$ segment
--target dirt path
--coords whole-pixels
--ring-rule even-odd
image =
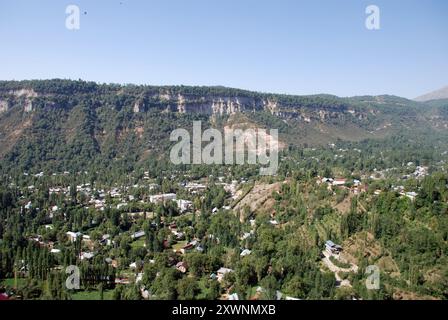
[[[344,286],[351,287],[350,281],[345,279],[344,281],[341,277],[340,277],[338,273],[341,272],[347,273],[351,272],[356,273],[358,270],[358,266],[352,263],[350,268],[342,268],[337,266],[330,260],[330,256],[331,256],[327,251],[323,251],[324,258],[322,260],[329,270],[335,274],[335,277],[340,286]]]

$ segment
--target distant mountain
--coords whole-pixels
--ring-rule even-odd
[[[448,99],[448,86],[445,87],[440,89],[423,95],[418,97],[414,99],[415,101],[424,102],[434,100],[444,99]]]
[[[169,137],[172,130],[179,128],[191,129],[193,120],[202,120],[203,128],[212,126],[221,129],[231,126],[278,128],[280,141],[283,146],[293,145],[298,146],[324,145],[338,140],[355,141],[371,138],[380,139],[410,130],[412,137],[419,134],[431,134],[428,130],[445,131],[448,127],[448,107],[444,104],[422,103],[395,96],[367,96],[344,98],[328,95],[298,96],[261,93],[222,87],[107,85],[90,82],[62,80],[47,80],[43,81],[0,81],[0,168],[13,168],[27,170],[42,170],[46,167],[61,171],[70,168],[104,167],[117,163],[124,166],[130,166],[169,155]]]

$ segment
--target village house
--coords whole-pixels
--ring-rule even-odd
[[[137,232],[136,232],[131,235],[131,239],[136,240],[140,238],[145,236],[145,232],[143,231],[139,231]]]
[[[166,193],[168,194],[151,195],[150,198],[150,202],[155,204],[160,203],[166,202],[167,201],[176,200],[176,194],[172,193]]]
[[[228,268],[222,267],[217,271],[217,279],[220,283],[222,281],[225,275],[231,272],[233,272],[233,270]]]
[[[110,258],[105,258],[105,261],[106,263],[114,268],[117,268],[118,266],[118,261],[114,259]]]
[[[339,245],[337,245],[330,240],[328,240],[327,242],[326,240],[325,247],[326,251],[331,254],[338,254],[342,251],[342,247]]]
[[[153,190],[158,189],[159,187],[159,185],[157,184],[151,183],[153,184],[149,184],[148,187],[150,191]]]
[[[202,184],[198,183],[191,182],[187,183],[185,187],[190,193],[195,194],[199,192],[201,192],[205,190],[206,188],[206,186]]]
[[[122,203],[117,204],[117,208],[118,210],[127,206],[128,206],[128,203],[124,202]]]
[[[109,246],[110,244],[111,246],[111,242],[110,235],[108,234],[103,234],[101,238],[99,242],[100,242],[100,244]]]
[[[66,232],[66,234],[68,237],[68,238],[71,242],[75,242],[78,238],[82,236],[82,233],[78,232],[74,233],[76,232],[68,231],[70,232]]]
[[[230,294],[228,297],[228,300],[239,300],[239,297],[237,293],[232,293],[234,294]]]
[[[333,186],[344,186],[346,184],[347,180],[342,178],[340,179],[334,179],[334,181],[332,183]]]
[[[187,266],[186,262],[181,261],[183,262],[178,262],[176,265],[176,269],[181,272],[184,273],[188,272],[187,271]]]
[[[94,241],[91,240],[90,236],[86,235],[83,235],[82,237],[83,245],[84,245],[90,249],[88,250],[92,250],[94,249],[94,245],[95,245]]]
[[[131,283],[129,279],[130,278],[124,277],[118,277],[116,278],[115,279],[115,284],[118,284],[127,285]]]
[[[110,192],[111,193],[109,193],[112,198],[117,198],[121,197],[121,194],[117,188],[113,188]]]
[[[139,273],[138,273],[135,279],[135,283],[138,283],[142,281],[143,279],[144,274],[145,273],[141,272]]]
[[[411,200],[412,201],[416,200],[414,199],[419,195],[415,192],[400,192],[400,195],[405,196]]]
[[[366,193],[367,191],[367,186],[363,185],[355,185],[357,186],[353,186],[350,190],[353,194],[358,195],[356,194]]]
[[[241,236],[241,238],[239,239],[244,240],[245,240],[252,236],[252,233],[246,232]]]
[[[94,253],[92,252],[82,252],[80,255],[80,259],[83,260],[89,260],[93,258],[94,257]]]
[[[177,205],[181,213],[183,213],[187,211],[192,208],[193,203],[192,201],[179,199],[180,200],[176,200]]]
[[[319,184],[319,179],[318,182],[319,185],[321,183],[327,183],[332,184],[334,180],[332,178],[328,178],[324,177],[320,180],[320,182]]]
[[[183,247],[182,247],[180,251],[181,251],[182,254],[184,254],[193,250],[194,248],[198,243],[198,241],[196,240],[194,240],[188,243]]]
[[[170,224],[169,225],[168,227],[170,231],[174,234],[177,232],[177,224],[174,222]]]

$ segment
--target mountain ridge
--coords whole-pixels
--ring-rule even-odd
[[[16,166],[26,169],[52,165],[61,169],[72,167],[83,167],[99,163],[106,166],[113,162],[126,162],[130,165],[150,158],[159,157],[166,154],[166,149],[170,146],[169,135],[172,130],[179,128],[190,128],[193,120],[202,120],[205,127],[223,128],[231,121],[248,123],[252,126],[279,129],[280,139],[284,145],[301,146],[333,143],[339,139],[353,141],[372,138],[381,138],[407,130],[446,130],[448,126],[448,114],[442,106],[426,104],[391,95],[342,98],[330,95],[294,96],[262,93],[223,87],[163,86],[148,86],[101,84],[90,82],[55,79],[51,80],[15,81],[0,81],[0,161],[9,169]]]
[[[429,101],[434,100],[448,99],[448,86],[446,86],[444,87],[439,89],[420,96],[413,99],[416,101],[421,102],[425,102]]]

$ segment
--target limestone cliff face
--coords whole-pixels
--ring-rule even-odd
[[[189,113],[198,113],[213,116],[231,115],[242,112],[248,113],[266,112],[285,120],[294,119],[305,123],[326,122],[337,119],[362,121],[368,117],[373,110],[346,107],[342,104],[326,104],[300,103],[302,100],[284,96],[260,94],[235,90],[220,90],[215,88],[198,89],[194,92],[187,88],[164,88],[149,87],[131,92],[122,89],[115,92],[116,96],[124,95],[127,101],[132,101],[129,106],[134,114],[150,111],[171,112],[184,114]],[[44,104],[52,103],[54,93],[35,91],[34,89],[25,87],[12,90],[0,92],[0,113],[4,113],[10,109],[16,107],[22,108],[23,112],[28,113],[33,112],[37,105],[36,100],[41,98]],[[94,99],[98,98],[102,93],[93,91],[88,94]]]
[[[22,108],[25,113],[32,112],[33,110],[33,100],[39,96],[33,89],[27,89],[23,88],[25,89],[15,90],[9,91],[5,96],[13,98],[18,101]],[[9,108],[9,103],[5,100],[0,100],[0,113],[6,112]]]
[[[265,112],[285,120],[296,120],[304,123],[329,122],[337,120],[350,121],[364,121],[376,111],[370,108],[360,108],[350,107],[336,98],[332,100],[328,98],[324,104],[325,99],[313,97],[299,97],[256,93],[242,90],[221,88],[163,87],[144,87],[130,90],[126,88],[120,88],[116,91],[112,88],[107,91],[100,92],[93,90],[86,94],[94,99],[98,98],[103,101],[100,96],[106,93],[109,101],[111,96],[122,97],[123,106],[115,103],[114,107],[120,108],[130,108],[134,114],[151,111],[183,113],[198,113],[213,116],[220,116],[233,115],[237,113],[248,113]],[[50,91],[42,91],[38,88],[17,86],[15,90],[6,90],[0,91],[0,113],[4,113],[13,107],[20,107],[24,113],[32,113],[38,104],[37,99],[45,105],[50,104],[56,94]],[[57,92],[59,97],[64,97],[65,92]],[[336,101],[334,105],[329,101]]]
[[[7,101],[4,101],[0,100],[0,114],[5,112],[8,111],[9,107],[9,106]]]
[[[162,92],[145,97],[146,102],[142,102],[141,98],[137,99],[134,106],[134,112],[142,112],[143,106],[145,110],[154,108],[154,106],[164,112],[193,113],[198,113],[210,115],[232,115],[239,112],[254,112],[261,111],[268,112],[283,119],[292,119],[301,120],[308,123],[314,121],[325,122],[334,119],[366,119],[366,110],[361,111],[338,106],[322,108],[316,107],[304,107],[300,105],[286,105],[276,99],[258,98],[247,96],[206,95],[202,96],[182,94],[173,94],[169,92]]]

